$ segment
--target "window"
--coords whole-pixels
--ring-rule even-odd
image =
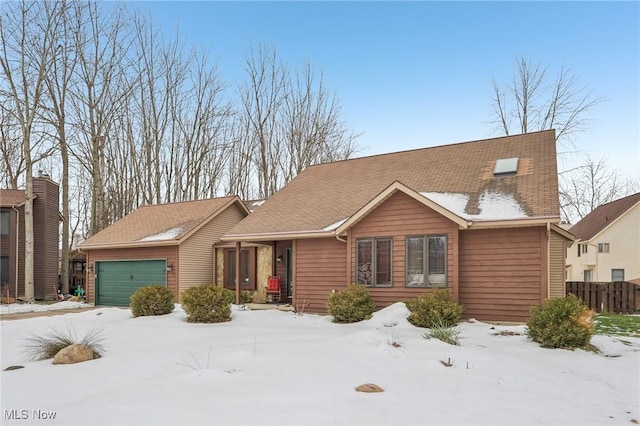
[[[10,212],[7,210],[3,210],[1,211],[0,212],[0,235],[9,235],[10,219]]]
[[[598,253],[609,253],[609,243],[598,243]]]
[[[620,282],[625,280],[624,275],[624,269],[612,269],[611,272],[611,277],[612,282]]]
[[[1,256],[3,257],[0,257],[0,285],[8,285],[10,281],[9,278],[9,257],[5,256]]]
[[[254,249],[242,249],[240,255],[240,284],[242,289],[255,289],[255,260]],[[225,250],[225,259],[224,270],[225,274],[224,285],[225,287],[235,289],[236,271],[236,250]]]
[[[582,253],[583,254],[587,253],[588,249],[588,245],[587,243],[577,244],[577,253],[578,257],[580,257]]]
[[[593,282],[593,270],[584,270],[584,282]]]
[[[441,236],[430,236],[408,237],[406,251],[407,255],[407,259],[406,272],[407,270],[406,285],[409,287],[447,287],[447,260],[446,256],[447,250],[447,237],[443,235]],[[425,270],[426,272],[426,281],[425,278]]]
[[[391,271],[392,265],[392,240],[389,238],[380,238],[378,239],[360,239],[356,240],[356,268],[357,284],[361,284],[369,286],[392,286],[392,275]]]

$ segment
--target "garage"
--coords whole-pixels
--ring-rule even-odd
[[[119,306],[129,306],[130,302],[130,296],[138,289],[152,284],[166,286],[167,263],[165,259],[160,260],[138,260],[116,261],[100,261],[95,263],[96,277],[96,305]]]

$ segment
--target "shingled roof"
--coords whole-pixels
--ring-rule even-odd
[[[87,239],[80,245],[80,249],[86,249],[127,246],[166,245],[177,244],[192,232],[206,223],[236,201],[241,208],[245,208],[239,197],[232,196],[193,201],[143,206]]]
[[[378,155],[311,166],[307,168],[253,213],[230,230],[222,239],[228,241],[253,236],[260,239],[312,232],[332,232],[376,197],[396,182],[443,206],[460,217],[472,221],[491,220],[482,210],[483,203],[492,198],[506,201],[516,207],[513,219],[551,218],[559,222],[559,211],[556,155],[555,146],[555,131],[547,131]],[[493,173],[497,159],[519,158],[516,175],[495,177]]]
[[[26,202],[25,194],[24,190],[0,189],[0,206],[5,207],[16,206],[20,206]]]
[[[586,241],[592,238],[614,222],[619,217],[640,202],[640,193],[637,193],[600,206],[595,209],[568,230],[579,240]]]

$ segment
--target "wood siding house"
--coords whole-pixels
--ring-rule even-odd
[[[257,210],[229,231],[217,247],[263,248],[269,255],[261,270],[280,277],[283,296],[298,310],[325,313],[328,294],[354,283],[366,285],[379,308],[441,288],[448,288],[455,300],[465,305],[465,316],[486,320],[523,321],[528,318],[530,309],[548,297],[564,297],[564,244],[573,237],[557,225],[560,219],[554,130],[541,132],[373,156],[312,166],[307,168]],[[222,259],[218,264],[218,277],[225,276],[220,270],[230,266]]]
[[[567,281],[583,281],[606,282],[630,281],[640,285],[640,192],[597,207],[568,230],[576,237],[576,244],[567,250]]]
[[[33,190],[35,198],[33,202],[34,244],[34,297],[38,300],[55,299],[58,282],[58,261],[59,227],[61,217],[59,211],[59,186],[47,176],[33,177]],[[2,287],[2,296],[7,296],[7,290],[11,298],[22,298],[25,294],[25,261],[24,256],[25,248],[24,207],[26,202],[24,190],[13,190],[1,189],[0,194],[0,283]]]
[[[221,236],[248,215],[249,211],[238,197],[223,197],[211,199],[177,203],[143,206],[85,241],[78,248],[86,254],[87,275],[86,284],[87,300],[98,305],[129,306],[129,297],[138,288],[151,284],[164,285],[173,291],[177,302],[181,293],[189,287],[214,283],[214,267],[213,245],[220,240]]]

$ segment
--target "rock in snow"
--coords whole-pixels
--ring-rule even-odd
[[[55,356],[53,360],[53,364],[73,364],[90,360],[94,360],[94,351],[88,345],[80,344],[73,344],[66,347],[59,351]]]

